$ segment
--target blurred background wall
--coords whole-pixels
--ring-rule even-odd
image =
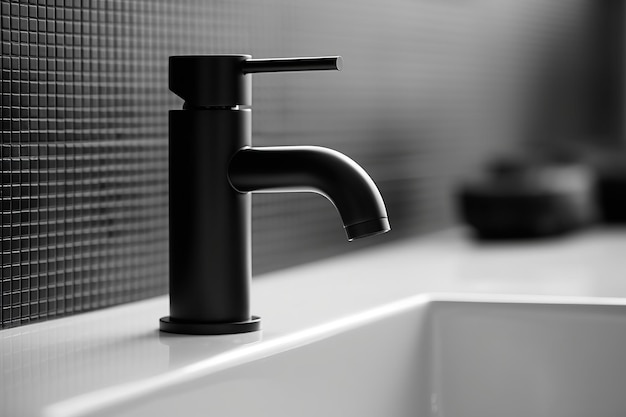
[[[253,199],[253,262],[255,275],[380,243],[443,228],[454,223],[453,191],[455,183],[497,153],[514,153],[528,145],[601,137],[608,143],[621,134],[621,74],[603,61],[622,46],[606,43],[608,18],[619,33],[622,17],[606,7],[621,7],[621,1],[486,0],[290,1],[176,0],[34,0],[17,2],[1,0],[1,150],[2,258],[0,326],[10,327],[42,319],[71,314],[166,293],[168,268],[167,189],[167,111],[183,105],[167,88],[167,57],[176,54],[249,53],[258,58],[342,54],[345,66],[341,73],[254,75],[253,138],[254,145],[322,145],[347,153],[363,166],[377,182],[388,206],[393,233],[360,242],[346,243],[339,218],[329,202],[315,195],[255,195]]]

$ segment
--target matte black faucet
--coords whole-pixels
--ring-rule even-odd
[[[206,56],[174,56],[169,58],[169,84],[172,91],[186,101],[182,109],[169,112],[169,172],[170,270],[170,316],[160,319],[160,330],[167,332],[189,334],[228,334],[255,331],[260,329],[260,318],[249,313],[249,290],[251,275],[251,192],[292,192],[307,191],[322,194],[335,205],[343,221],[348,240],[384,233],[390,230],[384,202],[374,182],[358,164],[341,153],[327,148],[311,146],[251,147],[251,109],[238,107],[251,105],[251,73],[266,72],[333,70],[341,70],[341,57],[292,58],[284,59],[253,59],[248,55],[210,55]]]

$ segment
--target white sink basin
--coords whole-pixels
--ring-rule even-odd
[[[529,417],[626,416],[626,306],[609,301],[580,304],[580,300],[545,298],[543,302],[517,297],[498,297],[460,296],[415,297],[286,336],[270,337],[176,370],[170,375],[86,395],[57,404],[47,410],[50,416],[236,416],[299,416],[358,416]],[[171,355],[195,342],[190,338],[172,338],[169,342]]]
[[[451,417],[526,417],[625,416],[626,410],[626,307],[605,305],[577,305],[473,303],[461,302],[435,302],[430,307],[431,326],[430,345],[431,405],[432,415]]]

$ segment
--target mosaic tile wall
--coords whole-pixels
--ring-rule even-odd
[[[341,73],[273,74],[254,76],[254,144],[259,145],[316,144],[342,150],[363,165],[377,181],[387,202],[394,231],[384,237],[347,244],[338,217],[329,201],[314,195],[263,195],[254,197],[254,270],[256,274],[443,227],[454,221],[449,195],[455,179],[479,165],[489,152],[512,149],[524,138],[526,124],[533,116],[533,97],[547,59],[557,51],[566,59],[569,45],[584,34],[589,1],[511,0],[446,1],[418,0],[367,1],[105,0],[0,0],[1,84],[1,248],[2,258],[0,326],[4,328],[154,296],[167,292],[168,249],[167,212],[167,111],[182,104],[167,88],[167,56],[177,54],[250,53],[257,57],[344,55],[345,68]]]

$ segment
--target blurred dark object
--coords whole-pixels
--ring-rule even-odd
[[[596,189],[598,208],[598,213],[602,222],[612,224],[626,224],[626,174],[619,176],[610,176],[598,178]]]
[[[507,158],[495,161],[481,178],[466,183],[461,186],[458,198],[458,205],[462,220],[474,229],[477,237],[483,239],[507,239],[536,238],[557,235],[576,230],[590,223],[594,219],[593,182],[591,171],[585,165],[570,163],[557,164],[519,158]]]
[[[596,161],[596,177],[595,195],[598,213],[600,221],[611,224],[626,224],[626,156],[621,152],[615,152],[611,155],[604,155],[601,161]]]

